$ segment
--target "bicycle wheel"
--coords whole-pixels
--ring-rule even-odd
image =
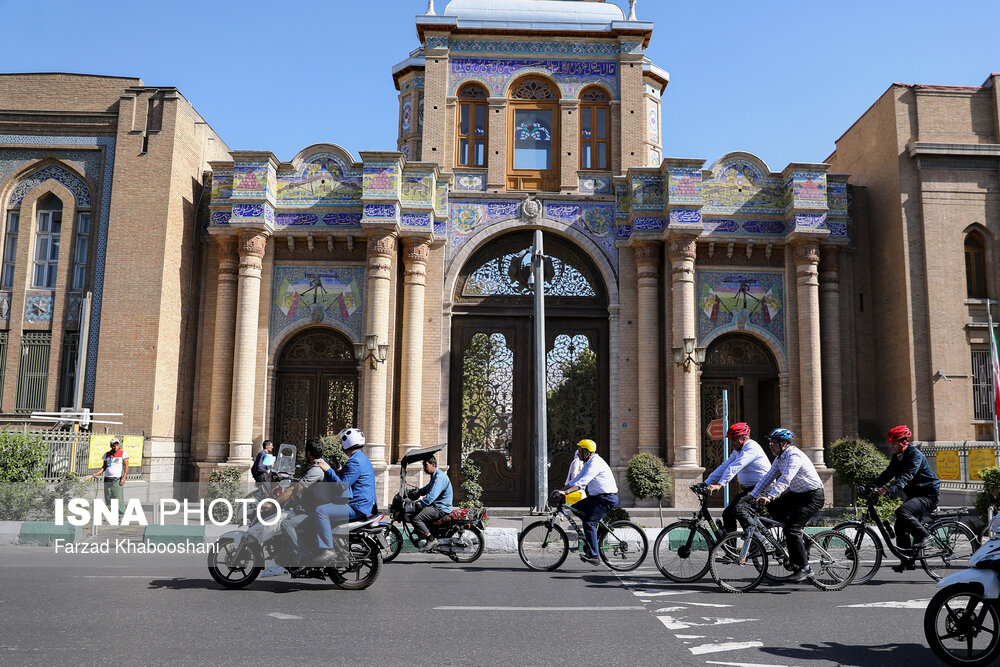
[[[975,534],[965,524],[953,519],[947,519],[933,524],[928,528],[933,540],[931,544],[924,548],[920,559],[924,570],[934,579],[939,580],[945,576],[967,567],[969,559],[978,547]]]
[[[550,571],[559,567],[565,560],[569,552],[569,543],[565,532],[557,523],[550,526],[548,521],[539,521],[529,525],[521,534],[518,541],[518,554],[523,563],[532,570]]]
[[[978,586],[966,583],[949,585],[936,593],[928,604],[924,617],[924,633],[929,646],[938,658],[950,665],[963,665],[971,667],[990,665],[1000,656],[1000,616],[993,601],[984,598]]]
[[[808,564],[814,572],[808,581],[820,590],[831,591],[841,590],[850,584],[856,575],[858,567],[857,551],[851,539],[842,533],[830,530],[806,538]]]
[[[883,549],[881,541],[877,534],[869,527],[864,526],[861,522],[851,521],[836,525],[832,530],[842,533],[852,541],[858,554],[858,569],[852,584],[858,584],[865,583],[873,577],[880,567],[883,556]]]
[[[601,531],[599,542],[599,554],[602,561],[610,568],[617,571],[631,571],[638,567],[643,561],[648,551],[648,540],[642,528],[629,521],[621,520],[609,524],[606,531]]]
[[[710,571],[715,582],[724,590],[731,593],[740,593],[752,590],[761,582],[767,570],[767,554],[764,546],[757,537],[752,537],[747,545],[747,534],[744,532],[730,533],[714,546],[710,554]],[[741,558],[745,546],[747,554],[745,558]]]
[[[654,562],[664,577],[679,583],[689,583],[699,580],[709,571],[709,555],[714,542],[708,531],[692,522],[679,521],[669,525],[660,531],[654,543]]]
[[[398,556],[402,549],[403,545],[403,537],[399,529],[390,523],[379,523],[387,542],[387,547],[381,549],[383,563],[388,563]]]
[[[780,583],[789,580],[794,572],[785,566],[786,557],[783,553],[779,555],[773,546],[762,539],[762,543],[767,551],[768,557],[765,578],[772,582]],[[768,526],[768,533],[780,544],[785,544],[784,537],[784,526]]]

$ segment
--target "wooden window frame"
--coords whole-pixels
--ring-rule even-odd
[[[578,148],[580,157],[579,166],[580,170],[609,171],[611,162],[611,113],[609,100],[607,95],[603,90],[590,88],[581,95],[578,140]],[[597,109],[603,109],[605,113],[604,136],[603,140],[597,137]],[[592,101],[583,101],[583,96],[589,92],[598,92],[606,98],[602,102]],[[584,138],[584,118],[591,114],[591,138]],[[605,166],[595,166],[601,144],[605,145]],[[584,162],[586,153],[584,149],[588,144],[591,150],[591,164],[587,166]]]
[[[986,271],[986,244],[983,236],[973,231],[965,237],[964,248],[966,275],[967,298],[988,298],[989,289]],[[970,248],[970,242],[974,243],[979,246]]]
[[[557,98],[550,101],[528,100],[513,100],[509,102],[507,125],[507,161],[506,168],[508,190],[527,191],[536,190],[550,192],[559,191],[560,167],[560,134],[559,103]],[[545,110],[551,112],[552,124],[550,131],[552,135],[551,166],[548,170],[535,169],[514,169],[515,141],[515,118],[518,110]]]
[[[485,93],[479,85],[465,87],[459,91],[456,119],[455,163],[457,167],[480,168],[487,168],[489,160],[489,111],[486,94],[480,98],[462,98],[463,93],[473,88],[478,89]],[[475,126],[476,112],[480,107],[483,111],[483,135],[480,137],[475,134]],[[462,114],[464,109],[468,109],[469,116],[468,133],[462,134]],[[481,141],[483,145],[483,159],[482,164],[476,164],[476,144]],[[463,139],[469,142],[469,153],[467,161],[463,161],[461,147]]]

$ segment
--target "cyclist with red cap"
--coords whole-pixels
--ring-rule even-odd
[[[890,429],[886,439],[890,446],[893,454],[885,471],[872,482],[881,494],[902,490],[908,499],[895,511],[896,519],[895,527],[897,544],[902,549],[911,549],[911,543],[915,554],[932,541],[930,533],[920,520],[930,514],[938,505],[940,483],[922,452],[909,444],[912,433],[907,426],[901,425]],[[913,569],[913,560],[909,558],[893,569],[900,572],[906,569]],[[894,479],[893,483],[885,485]]]
[[[732,424],[726,435],[732,448],[732,452],[725,462],[709,475],[705,482],[710,493],[720,490],[735,477],[741,487],[741,492],[731,499],[729,504],[723,511],[723,524],[726,532],[736,531],[738,515],[736,508],[739,501],[751,491],[770,468],[770,462],[759,443],[750,438],[751,429],[745,422]]]

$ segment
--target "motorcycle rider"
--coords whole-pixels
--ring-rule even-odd
[[[811,460],[800,450],[791,443],[795,433],[779,426],[768,435],[769,446],[775,458],[771,467],[754,488],[741,502],[756,501],[758,505],[768,505],[769,515],[785,524],[785,540],[790,562],[796,569],[789,579],[793,582],[802,582],[813,573],[808,563],[803,534],[804,527],[822,507],[825,501],[823,485]]]
[[[341,466],[334,468],[324,461],[317,462],[324,472],[324,480],[332,482],[340,482],[350,486],[349,502],[345,516],[343,504],[337,502],[325,503],[317,506],[313,514],[316,520],[317,542],[322,560],[327,561],[336,559],[337,555],[333,540],[333,524],[345,521],[356,521],[367,518],[372,514],[375,508],[376,495],[374,470],[371,461],[362,450],[365,443],[365,437],[361,429],[345,429],[338,434],[337,438],[348,457],[347,461]]]
[[[599,564],[598,551],[597,526],[606,513],[618,505],[617,485],[610,467],[596,452],[596,443],[589,439],[583,439],[577,443],[579,457],[583,462],[583,469],[565,488],[554,492],[563,496],[581,489],[586,490],[587,496],[572,506],[580,511],[586,539],[586,553],[581,555],[581,559],[590,564]]]
[[[453,493],[451,483],[446,473],[438,469],[436,458],[432,456],[423,462],[423,471],[430,477],[428,483],[420,489],[411,489],[408,493],[409,499],[414,500],[423,497],[417,504],[420,509],[410,520],[421,539],[417,541],[421,551],[428,551],[439,543],[432,535],[426,524],[448,515],[452,510]]]
[[[306,461],[310,466],[298,481],[282,498],[282,505],[288,504],[296,498],[301,512],[282,522],[281,527],[291,543],[297,561],[301,561],[306,555],[301,546],[300,534],[307,528],[313,524],[312,514],[316,507],[318,494],[308,490],[311,486],[324,480],[324,472],[319,463],[327,463],[322,457],[323,453],[323,445],[319,438],[311,438],[305,443],[304,454]]]
[[[723,523],[725,532],[735,532],[737,525],[737,505],[753,488],[767,472],[770,466],[769,460],[760,445],[750,437],[751,429],[745,422],[738,422],[731,426],[726,435],[729,440],[733,450],[725,462],[709,475],[705,482],[710,494],[720,490],[735,477],[741,487],[741,492],[733,498],[723,512]]]
[[[924,516],[930,514],[938,505],[940,482],[932,471],[924,453],[908,444],[913,434],[906,425],[898,425],[889,431],[886,439],[893,453],[888,468],[873,481],[880,494],[902,490],[908,499],[895,512],[896,519],[895,526],[897,545],[902,549],[910,550],[911,546],[915,555],[932,541],[931,535],[921,521]],[[892,569],[898,572],[908,569],[914,569],[914,559],[906,559]],[[886,485],[893,478],[895,483]]]

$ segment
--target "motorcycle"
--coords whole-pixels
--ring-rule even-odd
[[[275,503],[261,503],[266,499],[278,499],[290,490],[296,458],[296,447],[282,443],[272,469],[249,497],[253,500],[252,506],[259,506],[260,513],[255,510],[248,513],[253,519],[246,528],[225,533],[219,537],[208,557],[208,569],[213,579],[225,588],[236,589],[246,587],[260,576],[269,577],[288,573],[293,578],[312,578],[331,581],[341,589],[358,590],[371,586],[379,576],[382,563],[381,550],[385,545],[380,522],[384,518],[380,515],[334,527],[334,539],[347,547],[341,559],[320,565],[294,566],[298,559],[292,542],[281,525],[304,512],[294,500],[281,507],[280,520],[275,520]],[[266,572],[263,566],[274,563]]]
[[[938,658],[950,665],[973,667],[992,664],[1000,658],[1000,514],[990,521],[987,534],[988,540],[969,558],[969,568],[947,576],[936,585],[940,589],[929,602],[924,616],[924,633],[930,647]]]
[[[484,534],[486,511],[456,508],[451,513],[427,525],[433,537],[437,539],[437,544],[423,553],[437,553],[446,555],[455,562],[470,563],[482,556],[485,544]],[[417,512],[416,502],[408,497],[417,487],[408,484],[406,478],[406,467],[417,462],[422,463],[447,446],[444,444],[409,452],[400,459],[400,488],[390,504],[390,522],[382,522],[381,527],[388,546],[382,552],[383,562],[391,562],[402,550],[404,534],[414,546],[419,548],[418,541],[421,536],[415,534],[410,518]],[[396,523],[403,529],[397,528]]]

